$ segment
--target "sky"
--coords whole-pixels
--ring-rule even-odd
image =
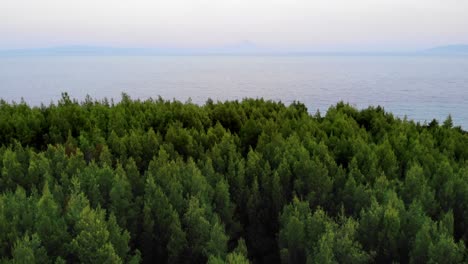
[[[407,51],[423,49],[443,45],[468,43],[468,0],[463,0],[0,0],[0,49],[34,48],[73,45],[93,45],[119,47],[211,48],[236,45],[236,43],[251,43],[257,47],[274,50],[305,51]]]

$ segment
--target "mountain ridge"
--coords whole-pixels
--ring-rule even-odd
[[[368,55],[429,55],[433,54],[438,55],[468,55],[468,45],[462,44],[439,46],[423,50],[398,52],[390,51],[382,51],[378,52],[372,51],[334,51],[326,52],[291,50],[270,49],[258,46],[252,42],[246,40],[241,42],[229,45],[207,48],[185,48],[163,47],[144,48],[83,45],[68,45],[52,47],[38,48],[10,49],[0,50],[0,56],[62,56],[66,55],[87,56],[94,56],[99,55],[106,56],[128,55],[132,56],[171,55],[318,55],[336,55],[340,56],[353,55],[363,56]]]
[[[426,51],[433,53],[451,53],[458,54],[462,53],[464,54],[468,54],[468,44],[454,44],[452,45],[438,46],[430,49]]]

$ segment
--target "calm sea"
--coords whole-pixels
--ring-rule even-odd
[[[36,105],[58,100],[62,91],[66,91],[73,97],[82,99],[88,94],[95,98],[110,98],[119,99],[122,91],[134,98],[145,98],[161,96],[166,99],[175,99],[184,101],[191,97],[193,102],[202,104],[209,98],[216,100],[230,100],[248,97],[279,100],[287,104],[295,100],[303,102],[313,114],[318,108],[322,113],[330,106],[342,100],[360,108],[379,105],[401,117],[405,115],[412,119],[423,122],[435,118],[442,121],[451,113],[455,124],[468,130],[468,57],[440,56],[145,56],[96,57],[90,56],[77,56],[63,57],[46,56],[42,57],[0,57],[0,97],[8,101],[20,101],[22,97],[26,102]]]

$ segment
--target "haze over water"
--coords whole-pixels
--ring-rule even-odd
[[[248,97],[278,100],[288,104],[295,100],[303,102],[312,114],[318,109],[323,113],[331,106],[342,100],[360,108],[381,105],[388,111],[400,117],[407,115],[409,119],[428,123],[434,118],[442,121],[451,113],[455,125],[459,125],[468,130],[468,56],[250,56],[29,56],[25,57],[4,57],[0,59],[0,97],[8,101],[20,101],[22,97],[27,102],[34,105],[47,104],[60,98],[61,92],[67,92],[74,98],[82,99],[88,94],[94,98],[101,99],[105,97],[119,100],[122,92],[128,93],[131,97],[143,99],[160,96],[166,99],[174,99],[185,101],[191,98],[194,103],[202,104],[209,98],[216,100],[238,100]]]

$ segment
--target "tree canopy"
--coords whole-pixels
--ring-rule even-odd
[[[64,94],[58,102],[34,107],[24,103],[0,102],[0,263],[340,263],[464,263],[468,261],[468,133],[453,124],[451,115],[443,122],[433,121],[428,124],[397,118],[379,106],[360,110],[342,102],[330,107],[326,113],[311,115],[303,104],[296,102],[289,105],[261,99],[219,102],[207,101],[204,105],[159,99],[135,100],[124,94],[119,102],[86,98],[82,103]]]

